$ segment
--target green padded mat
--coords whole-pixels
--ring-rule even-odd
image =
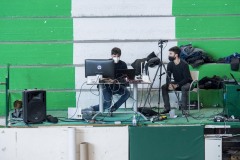
[[[130,109],[119,109],[119,113],[115,113],[111,116],[107,113],[101,114],[96,117],[96,121],[88,120],[79,120],[67,119],[67,111],[65,110],[53,111],[47,111],[47,114],[59,118],[59,122],[55,124],[47,122],[45,122],[38,124],[31,124],[27,125],[21,121],[16,120],[12,119],[9,121],[11,122],[10,126],[15,127],[26,127],[33,126],[31,127],[44,126],[61,126],[84,125],[131,125],[132,123],[132,118],[134,114]],[[167,115],[166,113],[167,118],[166,120],[158,121],[145,120],[142,116],[137,116],[138,124],[138,126],[151,125],[224,125],[230,125],[233,127],[240,127],[240,122],[214,122],[213,120],[214,116],[219,114],[223,112],[223,108],[219,108],[215,107],[217,108],[203,108],[198,111],[199,110],[190,110],[190,114],[187,118],[182,116],[181,111],[177,109],[175,109],[175,114],[179,117],[175,118],[170,118],[168,113]]]
[[[204,126],[163,126],[161,127],[129,127],[130,160],[189,160],[204,160],[204,154],[205,156],[204,147]]]

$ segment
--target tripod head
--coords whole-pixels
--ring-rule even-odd
[[[167,40],[159,40],[158,43],[159,46],[162,47],[163,43],[167,43],[169,41]]]
[[[160,64],[161,62],[161,61],[156,55],[153,51],[152,53],[150,53],[147,57],[147,62],[148,63],[144,64],[145,71],[146,73],[145,74],[149,73],[148,72],[148,67],[151,67],[152,68]]]

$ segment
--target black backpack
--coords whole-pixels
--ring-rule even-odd
[[[199,88],[202,89],[219,89],[223,88],[223,79],[220,77],[215,75],[212,77],[206,77],[208,76],[201,78],[203,79],[199,80]]]
[[[138,112],[142,113],[144,116],[149,117],[154,116],[159,114],[151,108],[147,107],[139,107],[138,110]]]

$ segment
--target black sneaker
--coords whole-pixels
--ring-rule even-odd
[[[116,110],[115,106],[112,106],[109,110],[109,112],[115,112],[117,109]]]
[[[165,110],[160,113],[161,114],[165,114],[170,112],[170,110]]]
[[[117,109],[113,106],[109,109],[109,113],[112,118],[112,113],[116,111]]]

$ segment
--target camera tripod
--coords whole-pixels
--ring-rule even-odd
[[[160,115],[160,108],[161,96],[160,98],[161,94],[161,89],[162,83],[161,85],[162,78],[161,78],[165,73],[167,77],[170,81],[171,79],[171,78],[167,72],[167,70],[164,64],[163,63],[162,59],[163,43],[169,42],[166,40],[159,40],[158,44],[160,48],[160,61],[158,65],[158,67],[154,76],[153,81],[150,86],[147,94],[146,100],[145,100],[143,108],[145,107],[150,95],[151,89],[152,91],[153,83],[155,82],[158,72],[159,72],[159,80],[158,97],[158,118]],[[179,108],[181,106],[180,104],[179,96],[177,95],[177,91],[174,89],[173,84],[170,83],[170,85],[172,85],[173,90],[172,90],[174,93],[177,99],[178,104]],[[188,122],[188,120],[187,115],[183,113],[185,113],[185,112],[183,107],[181,107],[182,113],[186,118]],[[163,68],[165,72],[163,74]],[[158,71],[160,70],[160,72]]]

